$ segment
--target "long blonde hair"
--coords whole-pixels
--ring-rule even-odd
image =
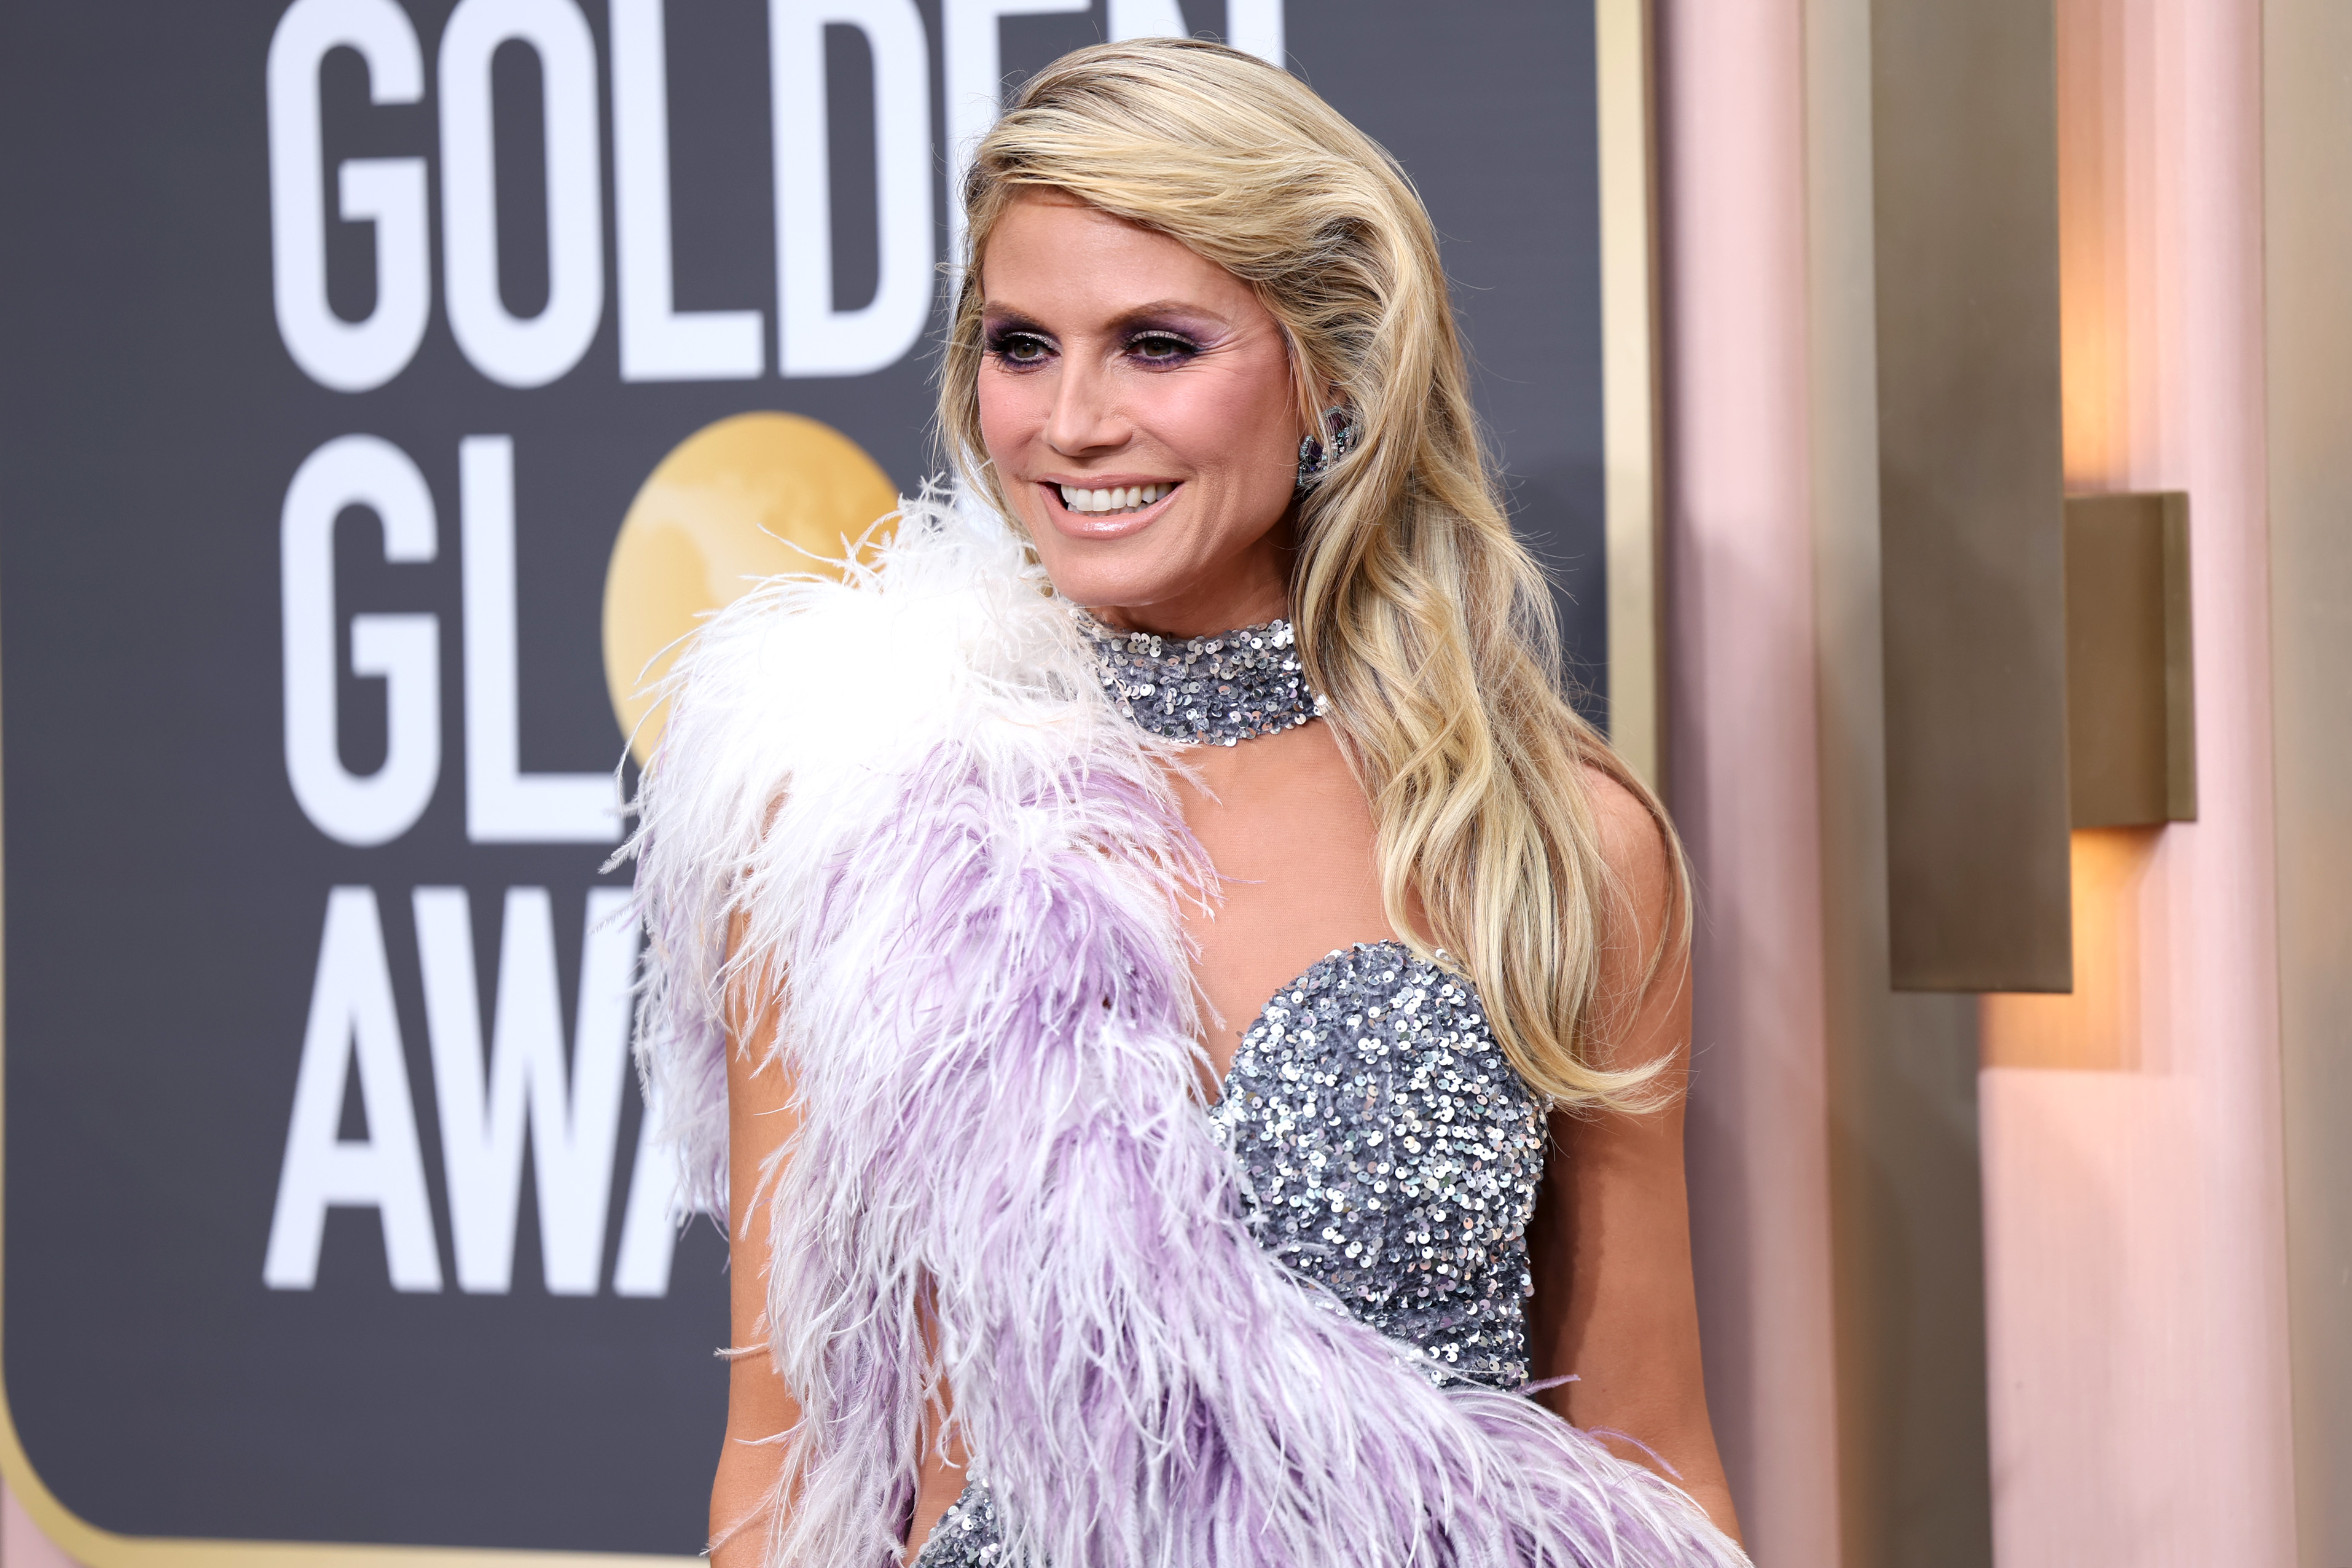
[[[1164,39],[1081,48],[1031,79],[976,150],[962,188],[969,246],[943,362],[940,427],[964,480],[1013,517],[983,455],[976,379],[983,355],[979,259],[1006,204],[1024,189],[1047,187],[1171,237],[1247,282],[1286,333],[1303,421],[1313,431],[1332,401],[1351,409],[1360,439],[1300,502],[1291,604],[1303,664],[1370,800],[1387,917],[1422,956],[1453,960],[1476,984],[1499,1043],[1529,1085],[1561,1107],[1643,1105],[1663,1060],[1616,1069],[1599,1062],[1606,1016],[1633,1010],[1599,994],[1602,944],[1633,938],[1633,915],[1603,859],[1586,769],[1598,770],[1628,788],[1656,821],[1673,869],[1666,933],[1641,966],[1643,991],[1687,940],[1689,897],[1678,847],[1658,801],[1563,697],[1552,598],[1541,570],[1511,532],[1482,446],[1433,228],[1408,178],[1385,152],[1287,73],[1213,43]],[[1433,944],[1411,919],[1416,892]]]

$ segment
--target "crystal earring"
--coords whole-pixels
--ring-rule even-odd
[[[1324,411],[1323,423],[1328,433],[1328,445],[1312,435],[1304,437],[1300,443],[1297,489],[1302,493],[1321,480],[1334,464],[1354,448],[1360,435],[1350,410],[1344,407],[1334,407]]]

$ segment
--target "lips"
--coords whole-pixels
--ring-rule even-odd
[[[1045,497],[1047,518],[1057,531],[1069,538],[1101,542],[1120,539],[1143,531],[1157,520],[1183,487],[1181,481],[1139,480],[1135,483],[1088,487],[1044,479],[1037,484]]]

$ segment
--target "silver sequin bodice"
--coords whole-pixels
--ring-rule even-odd
[[[1234,1152],[1249,1220],[1267,1250],[1328,1289],[1359,1319],[1423,1352],[1433,1375],[1513,1388],[1529,1379],[1524,1302],[1532,1292],[1525,1239],[1544,1164],[1543,1110],[1491,1035],[1474,989],[1395,942],[1360,945],[1329,954],[1272,999],[1242,1040],[1212,1118],[1221,1142]]]
[[[1373,1328],[1419,1351],[1433,1379],[1516,1388],[1530,1376],[1525,1306],[1532,1289],[1525,1238],[1545,1164],[1543,1106],[1502,1054],[1470,984],[1388,941],[1333,952],[1276,994],[1244,1036],[1211,1117],[1220,1142],[1233,1152],[1249,1223],[1264,1247]],[[992,1499],[975,1483],[942,1519],[916,1560],[917,1568],[1006,1568]]]

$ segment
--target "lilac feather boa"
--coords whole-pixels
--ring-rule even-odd
[[[769,1227],[768,1349],[804,1412],[782,1445],[778,1492],[751,1521],[772,1565],[873,1568],[896,1561],[928,1409],[951,1388],[956,1423],[1007,1531],[1010,1560],[1071,1568],[1281,1568],[1741,1564],[1747,1561],[1683,1493],[1522,1397],[1472,1386],[1435,1387],[1403,1352],[1264,1252],[1243,1223],[1234,1173],[1202,1111],[1194,1005],[1179,905],[1210,884],[1167,783],[1168,751],[1110,710],[1071,620],[1003,523],[928,501],[908,505],[895,542],[845,583],[774,579],[709,620],[670,676],[668,726],[644,784],[633,851],[654,957],[639,1050],[651,1097],[684,1158],[690,1202],[725,1212],[724,993],[743,976],[784,976],[776,1049],[797,1088],[802,1130],[766,1169],[752,1213]]]

